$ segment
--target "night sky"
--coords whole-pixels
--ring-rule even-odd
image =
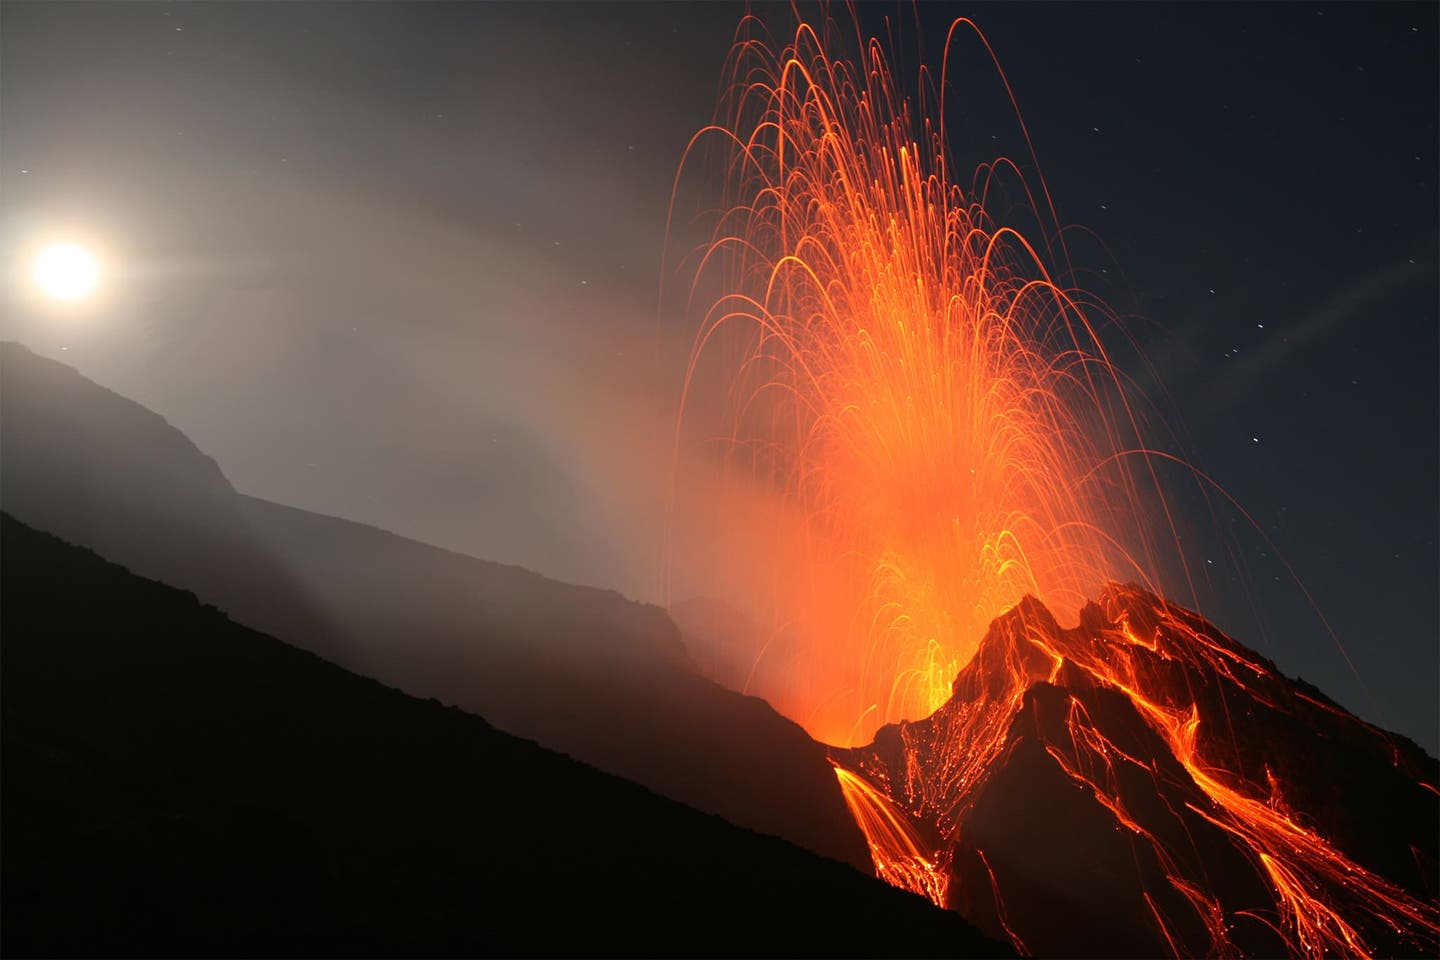
[[[654,601],[678,362],[688,341],[666,336],[657,305],[670,189],[686,140],[710,118],[739,6],[724,4],[6,4],[0,7],[0,236],[6,267],[0,332],[161,413],[211,455],[241,492],[381,526],[425,541]],[[1230,512],[1184,501],[1190,523],[1228,535],[1197,535],[1195,565],[1208,568],[1211,619],[1356,711],[1437,750],[1439,673],[1440,325],[1437,321],[1437,7],[1433,4],[1085,4],[863,6],[871,32],[898,18],[903,79],[913,82],[916,44],[937,59],[951,17],[971,15],[990,38],[1016,96],[1062,221],[1086,226],[1103,240],[1071,249],[1089,285],[1133,320],[1193,461],[1242,504],[1299,575],[1354,662],[1357,681],[1269,547]],[[952,152],[959,169],[1023,147],[999,81],[972,40],[953,52]],[[106,274],[93,301],[62,308],[34,297],[24,270],[36,243],[78,238],[100,253]]]

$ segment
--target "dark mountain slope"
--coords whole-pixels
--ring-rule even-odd
[[[457,709],[414,699],[236,624],[186,593],[137,576],[3,515],[0,519],[0,593],[4,616],[0,717],[4,753],[0,935],[5,955],[417,955],[536,954],[993,955],[1002,951],[954,916],[833,862],[702,814],[504,733]]]
[[[698,674],[685,652],[675,627],[661,608],[633,603],[611,591],[560,584],[519,568],[481,561],[396,536],[371,527],[241,496],[239,508],[254,532],[347,639],[362,671],[420,696],[432,696],[482,715],[502,729],[526,736],[691,805],[870,871],[865,843],[846,809],[823,747],[760,699],[739,695]]]
[[[973,658],[957,675],[950,700],[925,720],[882,728],[870,746],[833,753],[902,813],[922,855],[945,879],[945,902],[981,927],[1042,956],[1343,955],[1433,956],[1440,944],[1436,865],[1440,852],[1440,766],[1409,739],[1377,729],[1338,707],[1194,614],[1132,585],[1112,585],[1082,613],[1076,629],[1062,629],[1043,605],[1030,598],[994,622]],[[894,844],[878,856],[903,859],[908,851]]]
[[[247,609],[244,621],[262,631],[304,636],[306,647],[327,656],[342,655],[341,644],[316,610],[255,543],[237,509],[236,493],[216,465],[163,417],[88,380],[66,365],[34,354],[19,343],[0,342],[0,501],[8,512],[27,523],[94,550],[145,577],[178,584],[225,610]]]
[[[711,597],[693,597],[667,605],[667,612],[679,630],[687,652],[702,674],[730,689],[750,692],[763,685],[770,672],[755,669],[770,637],[748,617],[726,601]]]
[[[485,716],[507,731],[537,740],[686,803],[870,871],[865,843],[846,809],[824,749],[762,701],[733,693],[696,674],[665,612],[606,591],[561,584],[515,567],[481,561],[355,524],[238,496],[210,459],[161,417],[16,343],[0,344],[0,503],[21,521],[54,533],[145,575],[192,591],[241,622],[417,696],[434,697]]]

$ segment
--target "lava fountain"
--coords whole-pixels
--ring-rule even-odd
[[[766,641],[754,651],[749,691],[763,696],[825,743],[863,743],[881,724],[926,716],[940,706],[992,620],[1027,594],[1072,613],[1108,579],[1152,581],[1161,562],[1150,530],[1170,530],[1153,464],[1126,454],[1140,448],[1148,411],[1102,342],[1102,327],[1123,343],[1125,334],[1111,315],[1047,266],[1046,247],[990,213],[1014,182],[1039,235],[1055,218],[1044,195],[1027,189],[1018,164],[1002,156],[979,167],[968,190],[952,183],[944,126],[896,91],[881,43],[870,40],[858,68],[826,51],[838,41],[803,22],[782,50],[748,35],[763,28],[747,17],[732,50],[718,119],[690,143],[719,145],[730,195],[698,260],[691,301],[715,289],[690,353],[676,447],[692,438],[696,383],[716,369],[732,400],[716,428],[730,476],[766,493],[773,516],[767,543],[738,562],[764,566]]]
[[[1376,943],[1422,953],[1440,941],[1440,911],[1426,885],[1428,846],[1386,836],[1374,842],[1420,864],[1418,876],[1396,882],[1360,862],[1392,864],[1354,838],[1371,830],[1296,765],[1313,742],[1344,744],[1386,784],[1375,805],[1429,811],[1438,793],[1433,758],[1311,695],[1197,617],[1164,599],[1163,579],[1194,597],[1160,473],[1177,467],[1203,491],[1208,480],[1175,455],[1164,424],[1114,351],[1139,352],[1116,317],[1072,282],[1061,229],[1031,150],[1032,190],[1017,161],[1001,156],[979,165],[966,188],[953,181],[944,122],[945,68],[936,89],[922,68],[919,101],[901,97],[881,43],[801,22],[787,45],[768,42],[757,19],[745,17],[732,48],[718,118],[692,140],[680,173],[714,146],[728,192],[697,255],[689,302],[701,305],[676,427],[676,452],[715,439],[728,477],[762,508],[738,565],[752,568],[762,628],[747,656],[742,683],[830,745],[840,787],[883,879],[965,913],[1026,950],[1022,929],[1043,936],[1058,927],[1019,871],[1044,869],[1023,851],[1027,825],[985,819],[996,772],[1020,755],[1091,820],[1114,828],[1062,840],[1112,852],[1134,900],[1121,927],[1147,930],[1140,953],[1366,955]],[[676,484],[676,511],[708,511],[725,525],[731,513]],[[1079,855],[1077,887],[1100,886],[1093,863]],[[1330,840],[1313,827],[1319,821],[1351,824]],[[1237,711],[1264,732],[1243,735],[1232,720]],[[946,59],[957,31],[980,31],[959,19],[946,39]],[[1080,623],[1063,629],[1050,610]],[[859,49],[854,64],[833,49]]]

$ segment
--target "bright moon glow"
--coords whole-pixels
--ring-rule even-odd
[[[33,276],[40,288],[48,295],[57,299],[71,301],[81,299],[90,293],[98,280],[99,266],[94,256],[83,248],[73,244],[57,244],[46,247],[38,255],[34,263]]]

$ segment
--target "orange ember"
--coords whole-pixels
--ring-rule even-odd
[[[989,623],[1027,594],[1071,612],[1110,578],[1145,579],[1154,558],[1138,564],[1124,546],[1144,505],[1163,507],[1151,476],[1134,474],[1123,452],[1140,447],[1138,419],[1096,329],[1098,308],[1056,281],[1039,250],[1017,230],[994,222],[987,206],[1018,166],[1003,157],[981,167],[968,192],[950,182],[944,131],[897,95],[879,42],[867,45],[861,70],[828,55],[823,37],[804,24],[778,55],[758,40],[736,42],[721,119],[693,140],[723,142],[733,199],[703,253],[694,292],[721,285],[692,348],[677,442],[684,442],[701,372],[718,365],[733,401],[721,429],[730,473],[770,495],[773,520],[762,549],[751,548],[741,562],[766,564],[768,641],[754,651],[750,687],[826,743],[864,743],[882,723],[925,716],[940,706]]]

